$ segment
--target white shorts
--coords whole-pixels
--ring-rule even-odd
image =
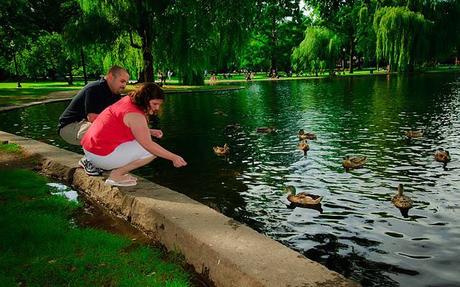
[[[118,168],[126,165],[137,160],[144,159],[150,157],[156,157],[142,147],[136,140],[132,140],[134,141],[126,142],[121,144],[111,153],[105,156],[100,156],[92,153],[84,149],[85,157],[97,167],[106,170],[110,170]]]

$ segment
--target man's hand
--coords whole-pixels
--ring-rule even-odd
[[[150,132],[151,136],[155,137],[156,138],[161,139],[163,135],[163,132],[161,130],[155,129],[150,129]]]

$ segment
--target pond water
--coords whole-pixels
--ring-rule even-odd
[[[161,127],[165,135],[160,144],[184,157],[189,162],[186,168],[176,169],[167,161],[159,159],[135,173],[185,194],[242,222],[314,260],[359,282],[364,286],[460,286],[460,225],[457,218],[460,214],[460,76],[453,74],[434,74],[408,77],[387,76],[315,80],[246,83],[246,89],[228,92],[168,95],[160,116]],[[52,103],[0,114],[0,129],[46,142],[81,153],[80,148],[67,145],[57,136],[55,129],[57,119],[68,103]],[[321,209],[288,208],[283,190],[285,185],[294,185],[297,190],[324,196]],[[390,201],[400,182],[415,204],[406,218]],[[369,157],[364,168],[346,172],[342,166],[342,157],[348,154],[359,154]],[[299,128],[316,133],[319,139],[310,141],[310,150],[306,156],[297,148]],[[434,151],[440,147],[449,150],[453,160],[445,166],[433,160]],[[215,156],[211,147],[225,143],[231,147],[228,158]],[[422,129],[424,133],[423,138],[407,141],[404,130]],[[268,134],[257,133],[256,129],[263,126],[276,128],[275,132]]]

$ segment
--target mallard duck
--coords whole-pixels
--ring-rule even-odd
[[[287,197],[288,201],[296,205],[301,206],[317,205],[318,203],[319,205],[322,200],[322,196],[321,196],[310,194],[303,192],[296,194],[296,188],[293,186],[288,186],[283,190],[290,193]]]
[[[423,132],[420,130],[407,130],[406,132],[405,130],[405,135],[406,135],[408,139],[417,138],[423,137]]]
[[[445,150],[442,148],[438,148],[438,150],[436,151],[434,156],[436,161],[440,162],[444,162],[442,163],[447,164],[451,159],[449,151]]]
[[[309,145],[306,140],[302,140],[298,145],[298,148],[304,152],[304,155],[306,155],[308,150],[309,150]]]
[[[271,127],[259,127],[255,130],[259,133],[271,133],[275,131],[275,128]]]
[[[316,140],[317,138],[317,137],[314,133],[306,132],[302,129],[300,129],[298,133],[299,139],[300,140],[306,140],[304,139],[312,140]]]
[[[391,202],[397,207],[401,209],[410,209],[413,205],[413,203],[410,197],[403,195],[404,189],[403,184],[399,184],[398,189],[398,193],[392,197]]]
[[[219,156],[224,156],[229,154],[230,150],[229,146],[225,143],[223,147],[218,146],[214,146],[213,149],[215,154]]]
[[[367,157],[365,156],[348,156],[348,155],[343,158],[343,162],[342,164],[345,169],[353,169],[362,167],[367,161]]]

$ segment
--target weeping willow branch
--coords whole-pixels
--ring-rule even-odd
[[[430,22],[426,20],[422,14],[413,12],[406,7],[384,7],[377,10],[374,17],[373,27],[376,34],[376,52],[377,62],[381,59],[387,60],[392,70],[407,72],[413,71],[416,60],[422,59],[429,47],[424,39],[430,26]]]

